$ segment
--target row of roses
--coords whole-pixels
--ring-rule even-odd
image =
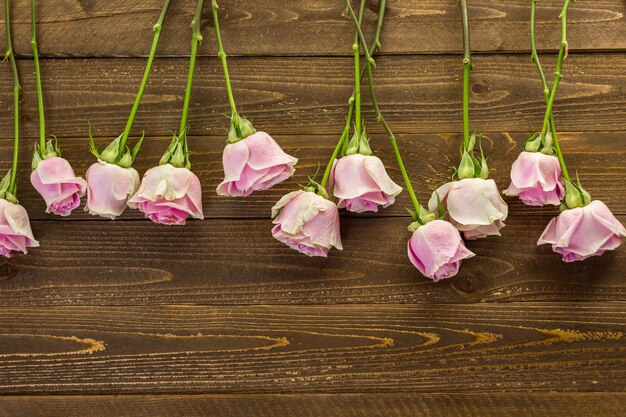
[[[475,255],[465,247],[460,231],[468,240],[499,234],[509,211],[492,179],[479,135],[469,129],[469,81],[472,68],[466,0],[461,0],[464,44],[463,75],[463,141],[459,166],[454,168],[453,180],[437,189],[429,200],[427,209],[419,204],[410,181],[394,134],[382,115],[377,101],[372,73],[375,62],[372,57],[379,48],[386,4],[385,0],[379,2],[378,18],[372,46],[368,47],[361,28],[365,7],[364,0],[356,13],[349,0],[345,0],[346,9],[355,26],[354,51],[354,90],[350,100],[345,126],[320,181],[313,179],[300,190],[287,194],[272,207],[273,237],[309,256],[326,256],[331,246],[342,250],[338,209],[359,213],[377,211],[394,203],[402,188],[389,177],[381,160],[372,154],[361,113],[361,77],[367,77],[371,100],[377,116],[389,138],[413,206],[408,258],[425,276],[437,280],[454,276],[458,271],[462,260]],[[124,132],[102,151],[97,149],[90,134],[91,151],[99,159],[87,170],[86,181],[76,176],[55,141],[47,139],[45,127],[35,28],[36,3],[32,0],[32,41],[36,69],[39,108],[40,140],[35,150],[31,182],[47,203],[48,211],[65,217],[80,205],[80,198],[87,194],[86,208],[91,214],[114,219],[128,206],[140,210],[153,221],[164,224],[184,224],[188,217],[203,219],[200,181],[191,170],[187,140],[187,118],[198,44],[202,39],[200,28],[203,0],[199,0],[192,24],[192,38],[188,78],[180,125],[158,166],[148,170],[141,181],[132,165],[143,138],[131,150],[127,145],[129,134],[147,82],[169,4],[166,0],[154,31],[153,43],[142,82]],[[534,43],[535,0],[531,0],[531,55],[538,69],[546,99],[546,111],[542,131],[531,135],[511,171],[512,182],[505,194],[518,197],[528,205],[561,205],[562,213],[550,223],[537,243],[549,243],[567,261],[581,260],[616,248],[626,231],[601,201],[593,201],[578,181],[574,183],[569,176],[559,144],[552,111],[564,60],[567,55],[566,21],[570,0],[565,0],[561,15],[562,39],[553,86],[549,89]],[[211,1],[216,37],[231,109],[230,128],[223,156],[225,180],[216,188],[219,195],[248,196],[254,192],[268,189],[293,175],[297,159],[285,153],[271,136],[254,128],[250,121],[238,114],[231,86],[226,57],[222,43],[216,1]],[[5,228],[4,254],[36,246],[25,211],[15,199],[15,159],[13,170],[0,185]],[[18,80],[10,43],[10,26],[7,6],[7,47],[17,86]],[[15,91],[15,136],[17,145],[19,92]]]

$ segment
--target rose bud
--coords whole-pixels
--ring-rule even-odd
[[[217,195],[245,197],[256,191],[268,189],[292,176],[295,170],[293,166],[297,163],[297,159],[285,153],[272,137],[264,132],[257,132],[233,143],[228,143],[225,147],[223,154],[224,181],[217,188]]]
[[[336,249],[342,250],[338,209],[335,203],[312,191],[298,190],[283,196],[272,209],[272,215],[274,226],[272,233],[275,238],[292,248],[308,256],[321,256],[326,257],[329,250],[333,245]]]
[[[593,256],[601,256],[605,251],[617,249],[621,242],[621,236],[626,236],[626,230],[602,201],[595,200],[583,206],[563,210],[559,216],[552,219],[542,234],[537,244],[551,244],[553,251],[562,255],[565,262],[580,261]]]
[[[370,155],[354,154],[339,158],[333,169],[333,195],[339,199],[338,208],[345,208],[349,211],[358,213],[367,212],[378,212],[378,206],[386,208],[395,202],[395,197],[403,190],[400,186],[393,182],[388,175],[382,162],[378,157]]]
[[[28,247],[39,247],[39,242],[33,237],[28,215],[24,207],[16,203],[10,202],[3,198],[0,201],[0,254],[6,257],[10,257],[12,251],[22,252],[26,255]]]
[[[198,178],[192,171],[184,167],[175,167],[168,163],[150,169],[145,173],[138,191],[128,200],[128,206],[138,209],[144,213],[146,217],[157,223],[172,225],[182,225],[190,215],[197,219],[203,219],[201,186]]]
[[[63,158],[56,156],[37,161],[36,166],[31,174],[31,182],[33,186],[39,193],[45,201],[47,206],[47,213],[51,212],[57,215],[64,216],[70,215],[73,210],[79,206],[81,197],[85,195],[87,184],[85,180],[76,176],[69,162]]]
[[[139,175],[135,169],[131,167],[125,168],[115,164],[99,160],[88,169],[86,174],[87,186],[87,202],[85,208],[90,214],[112,219],[112,220],[123,213],[127,205],[128,198],[136,192],[140,182]]]
[[[408,243],[408,256],[413,265],[425,276],[436,282],[456,275],[463,259],[471,258],[476,255],[466,248],[458,230],[449,222],[442,220],[434,220],[422,225],[418,225]]]
[[[561,170],[558,159],[555,155],[549,155],[539,152],[531,152],[523,151],[512,165],[511,174],[511,184],[504,194],[508,196],[518,196],[525,204],[533,206],[540,206],[549,204],[558,206],[565,193]]]
[[[468,178],[457,181],[450,182],[442,186],[433,193],[428,205],[431,211],[438,209],[438,200],[447,212],[450,222],[459,230],[463,232],[466,239],[475,239],[493,235],[500,235],[499,230],[504,227],[504,221],[508,214],[508,207],[502,199],[495,183],[492,179]]]

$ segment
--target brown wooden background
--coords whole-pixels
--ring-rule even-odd
[[[436,284],[422,277],[406,258],[406,192],[393,207],[373,216],[343,216],[344,252],[333,251],[328,259],[307,259],[272,239],[269,209],[278,198],[314,173],[318,162],[325,163],[342,128],[347,99],[351,91],[351,23],[342,13],[341,0],[221,0],[223,34],[240,111],[301,160],[294,179],[248,199],[219,198],[213,191],[221,179],[221,152],[225,139],[227,103],[207,6],[190,116],[193,167],[203,183],[206,220],[181,227],[156,226],[131,210],[112,223],[77,212],[69,220],[44,215],[44,204],[29,184],[31,151],[37,135],[36,95],[30,43],[28,1],[13,1],[14,41],[23,83],[20,200],[28,208],[41,247],[0,263],[0,416],[218,416],[529,416],[618,415],[626,414],[626,250],[620,250],[583,263],[565,264],[547,247],[535,247],[536,239],[557,210],[528,208],[509,198],[511,214],[502,236],[467,244],[479,256],[466,262],[456,278]],[[161,0],[40,0],[39,35],[49,132],[59,137],[65,155],[82,176],[93,160],[86,141],[88,119],[102,144],[121,132],[142,74]],[[461,125],[461,35],[457,0],[390,0],[377,73],[382,109],[398,134],[412,178],[422,201],[450,176],[449,166],[456,164]],[[617,0],[577,0],[570,13],[570,54],[556,105],[556,118],[568,160],[594,197],[604,200],[622,221],[626,221],[626,141],[626,1]],[[539,128],[545,104],[528,49],[529,0],[471,0],[470,9],[475,68],[471,84],[472,126],[489,137],[489,154],[500,189],[507,186],[508,169],[529,133]],[[135,167],[142,173],[157,162],[178,122],[183,97],[194,0],[173,0],[153,71],[133,132],[136,137],[145,129],[147,139]],[[548,73],[552,72],[560,32],[557,19],[562,1],[540,0],[538,7],[538,44]],[[8,168],[11,143],[11,76],[7,63],[0,67],[0,156],[3,170]],[[369,105],[364,109],[374,148],[398,183],[402,180]],[[366,19],[372,23],[377,4],[369,1]]]

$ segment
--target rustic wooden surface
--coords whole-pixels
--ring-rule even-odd
[[[326,162],[342,127],[347,98],[351,92],[351,25],[342,11],[342,1],[221,0],[222,27],[239,109],[301,160],[294,178],[267,192],[245,199],[219,198],[213,191],[221,179],[221,150],[225,140],[227,103],[207,7],[190,115],[193,168],[202,181],[206,219],[175,228],[152,224],[132,210],[113,223],[78,212],[65,220],[44,214],[44,204],[29,184],[30,154],[37,135],[36,97],[30,44],[28,0],[14,0],[14,44],[23,83],[20,200],[28,208],[41,247],[0,262],[0,416],[293,416],[314,417],[398,416],[614,416],[626,414],[626,255],[623,249],[581,263],[565,264],[547,247],[535,247],[536,239],[557,209],[528,207],[508,198],[511,214],[501,237],[467,243],[479,256],[465,262],[458,277],[438,283],[423,278],[406,258],[406,192],[391,207],[376,214],[342,216],[343,252],[332,251],[328,259],[306,259],[271,238],[269,211],[274,202]],[[39,35],[49,133],[58,136],[65,155],[81,175],[93,161],[86,142],[88,120],[100,144],[120,134],[140,80],[161,0],[48,0],[39,2]],[[449,167],[456,164],[461,125],[460,86],[461,39],[457,0],[391,0],[376,72],[383,110],[397,134],[420,200],[450,177]],[[569,34],[570,48],[555,112],[567,158],[593,196],[606,202],[622,222],[626,222],[626,141],[626,2],[620,0],[578,1],[571,8]],[[507,186],[508,169],[528,135],[540,127],[543,108],[540,86],[528,53],[528,0],[471,0],[470,11],[475,66],[471,88],[472,127],[485,134],[493,175],[501,189]],[[141,173],[157,162],[178,122],[184,89],[193,1],[173,0],[148,88],[133,130],[135,137],[146,131],[146,142],[135,166]],[[558,45],[560,0],[538,1],[538,45],[550,75]],[[12,95],[8,64],[0,66],[0,166],[6,170],[10,160]],[[395,180],[401,180],[388,144],[367,104],[364,109],[373,146]],[[370,33],[377,3],[368,1],[366,32]]]

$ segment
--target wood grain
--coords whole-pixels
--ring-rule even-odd
[[[0,305],[13,307],[51,305],[145,305],[183,303],[226,305],[275,304],[400,303],[432,303],[542,301],[626,301],[626,286],[622,272],[626,267],[626,255],[623,248],[584,262],[567,264],[547,246],[536,247],[536,241],[549,220],[548,216],[516,216],[509,219],[502,236],[468,243],[468,247],[479,256],[466,261],[457,277],[437,283],[423,277],[409,261],[406,252],[408,218],[366,219],[342,219],[343,252],[332,250],[328,259],[306,257],[286,247],[272,237],[270,220],[212,220],[190,222],[185,227],[165,227],[145,221],[103,222],[33,222],[33,230],[42,247],[30,250],[28,255],[17,255],[0,263]]]
[[[271,393],[316,393],[422,391],[443,393],[501,391],[550,392],[621,391],[625,389],[626,342],[626,305],[622,303],[588,303],[581,304],[439,305],[431,304],[392,306],[367,305],[314,307],[292,306],[215,307],[179,306],[138,307],[132,306],[114,307],[0,308],[0,388],[3,393],[83,393]]]
[[[144,415],[154,417],[170,417],[176,415],[191,417],[218,415],[222,417],[275,417],[284,416],[317,417],[464,417],[470,415],[479,415],[485,417],[516,417],[522,414],[528,417],[568,417],[579,415],[588,417],[599,416],[616,416],[626,414],[626,393],[489,393],[467,394],[463,393],[445,394],[410,393],[386,394],[370,394],[366,394],[244,395],[142,395],[108,396],[0,396],[0,417],[94,417],[98,416],[133,417]]]
[[[214,190],[223,179],[222,152],[225,141],[223,136],[189,137],[194,172],[198,175],[203,187],[204,213],[207,218],[268,218],[272,207],[281,196],[296,189],[317,171],[318,163],[325,166],[339,136],[326,135],[279,135],[275,137],[285,150],[300,159],[294,177],[264,192],[259,192],[248,198],[229,198],[217,196]],[[626,168],[622,162],[626,156],[626,146],[622,132],[562,133],[561,140],[570,168],[579,171],[581,179],[594,198],[603,200],[616,214],[626,214],[626,185],[617,179],[626,177]],[[458,165],[458,149],[461,139],[459,134],[444,134],[401,135],[400,143],[408,169],[419,199],[426,203],[432,191],[449,180],[452,174],[451,167]],[[510,167],[520,151],[528,135],[519,133],[497,133],[486,133],[485,149],[488,153],[490,168],[496,170],[491,174],[502,191],[508,187]],[[20,202],[27,208],[32,219],[69,220],[84,219],[99,220],[78,208],[71,217],[65,218],[45,214],[45,203],[30,184],[30,152],[22,151],[22,160],[18,177]],[[77,174],[83,176],[95,159],[88,151],[85,139],[66,138],[62,140],[63,154],[71,163]],[[142,151],[134,166],[141,174],[157,164],[171,138],[167,137],[151,138],[145,140]],[[374,151],[384,162],[391,177],[400,184],[404,185],[390,146],[384,135],[375,134],[371,142]],[[527,207],[515,198],[506,198],[512,215],[554,215],[558,210],[553,207]],[[369,216],[409,216],[405,210],[410,204],[407,192],[402,192],[394,205]],[[8,169],[12,153],[10,140],[0,143],[0,168]],[[127,210],[121,219],[138,219],[143,217],[139,211]]]
[[[240,112],[252,119],[257,128],[275,134],[338,134],[344,123],[348,98],[352,90],[352,61],[348,58],[321,58],[240,58],[231,60],[232,76]],[[42,67],[45,100],[49,133],[61,137],[87,137],[88,121],[92,123],[96,135],[112,139],[122,132],[142,75],[145,59],[84,60],[80,59],[46,61]],[[379,98],[387,118],[396,133],[442,133],[462,131],[460,57],[403,56],[379,58],[377,71]],[[506,131],[527,133],[541,128],[545,105],[536,71],[527,56],[490,55],[476,57],[471,88],[472,128],[482,132]],[[626,131],[626,96],[622,93],[626,88],[626,54],[569,55],[554,114],[561,131]],[[133,135],[140,136],[142,128],[150,136],[161,136],[178,127],[188,63],[184,58],[163,58],[156,63],[134,126]],[[189,118],[190,135],[224,135],[227,123],[228,104],[221,71],[216,59],[206,57],[198,62]],[[30,61],[19,63],[24,87],[22,115],[24,137],[35,138],[38,134],[34,71]],[[0,66],[0,109],[4,122],[9,127],[12,103],[12,87],[9,65]],[[372,133],[381,131],[373,119],[373,110],[367,104],[364,115]],[[11,137],[10,130],[1,136]]]
[[[349,55],[353,34],[353,27],[342,9],[343,1],[312,2],[307,0],[278,1],[272,0],[234,0],[220,2],[220,18],[226,50],[233,55]],[[38,29],[41,54],[54,57],[66,56],[129,56],[148,55],[154,25],[162,7],[162,0],[145,0],[140,2],[128,0],[90,1],[72,0],[46,0],[39,3]],[[383,53],[460,53],[461,47],[460,14],[456,0],[390,0],[383,35]],[[473,49],[478,52],[527,51],[529,47],[529,0],[483,0],[469,3]],[[619,0],[593,0],[572,5],[568,28],[572,50],[626,50],[626,4]],[[188,54],[190,34],[189,26],[194,12],[195,1],[174,1],[165,23],[158,54],[167,56]],[[562,4],[559,0],[543,0],[538,7],[537,25],[539,49],[557,50],[559,42],[558,17]],[[12,19],[17,54],[31,55],[29,1],[15,0],[12,10],[14,15]],[[215,54],[216,49],[208,3],[203,22],[205,39],[200,50],[201,54]],[[373,31],[377,1],[368,1],[365,32]],[[0,37],[0,44],[4,44],[4,33]]]

